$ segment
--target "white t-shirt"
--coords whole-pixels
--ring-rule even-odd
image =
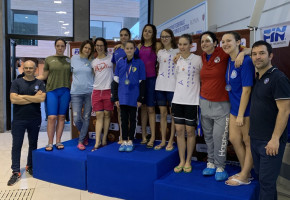
[[[113,80],[113,63],[111,62],[112,56],[113,55],[107,55],[107,56],[101,59],[99,59],[97,58],[92,61],[92,67],[94,71],[95,74],[93,88],[95,90],[104,90],[111,89],[111,84]]]
[[[185,59],[181,56],[177,62],[176,67],[176,83],[175,90],[173,98],[172,103],[187,105],[199,105],[200,87],[200,72],[202,65],[202,61],[201,57],[194,54],[192,54],[187,58]]]
[[[159,63],[159,70],[156,82],[155,89],[156,90],[163,91],[167,91],[174,92],[175,88],[175,65],[173,61],[174,56],[180,51],[177,49],[172,49],[172,48],[168,50],[164,49],[159,50],[157,55],[157,59]]]

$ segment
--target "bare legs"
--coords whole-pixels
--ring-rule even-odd
[[[240,127],[236,125],[236,117],[232,115],[230,115],[229,134],[230,132],[229,139],[230,141],[233,145],[237,156],[241,166],[241,171],[238,176],[234,177],[234,178],[244,182],[248,182],[248,177],[249,179],[251,168],[252,170],[253,163],[250,146],[250,138],[248,134],[249,132],[249,124],[250,120],[249,117],[244,117],[244,125]],[[228,180],[227,183],[231,185],[236,185],[237,183],[236,182],[232,180]]]
[[[59,116],[53,115],[49,115],[48,118],[47,125],[48,143],[49,144],[53,144],[53,142],[55,131],[56,133],[56,143],[60,143],[64,127],[65,119],[65,115],[57,115]]]
[[[95,148],[98,148],[100,144],[105,145],[107,144],[107,136],[109,128],[110,122],[110,118],[111,112],[109,111],[97,111],[96,114],[96,123],[95,127],[96,137]],[[100,140],[101,138],[101,132],[103,128],[104,130],[104,134],[102,140],[102,144]]]
[[[180,124],[175,124],[177,135],[177,142],[180,160],[180,162],[178,166],[174,169],[175,172],[179,172],[183,169],[186,172],[190,172],[191,170],[191,161],[192,155],[195,145],[195,135],[194,133],[195,129],[194,127]],[[186,128],[187,136],[187,140],[185,140],[185,130]],[[185,157],[186,149],[187,150],[187,154]]]
[[[151,136],[150,140],[147,145],[152,146],[152,148],[155,140],[155,122],[156,120],[155,107],[143,105],[141,107],[141,117],[142,135],[142,141],[145,141],[146,139],[147,134],[146,130],[148,115],[149,117],[149,123],[151,132]]]

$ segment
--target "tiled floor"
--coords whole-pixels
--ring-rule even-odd
[[[89,193],[88,191],[84,191],[70,188],[39,180],[34,178],[25,172],[25,168],[28,149],[28,145],[27,136],[24,141],[21,158],[21,171],[22,175],[20,180],[13,186],[7,186],[7,183],[11,175],[11,168],[10,170],[11,162],[11,146],[12,140],[11,133],[0,133],[0,170],[0,191],[7,190],[13,190],[24,189],[35,188],[32,198],[32,200],[102,200],[117,199],[96,194]],[[45,146],[47,143],[47,137],[46,132],[40,132],[39,135],[38,147],[40,148]],[[70,132],[66,131],[63,135],[63,141],[69,140],[71,137]]]

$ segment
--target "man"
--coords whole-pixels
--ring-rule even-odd
[[[275,67],[272,66],[271,61],[273,57],[272,49],[271,45],[264,41],[256,41],[252,47],[252,57],[253,63],[258,71],[255,85],[254,85],[252,93],[250,117],[250,131],[251,148],[255,170],[259,177],[260,187],[260,200],[273,200],[277,199],[276,183],[280,170],[285,147],[287,140],[287,124],[290,111],[290,81],[284,74]]]
[[[37,148],[37,144],[39,131],[41,123],[41,117],[40,102],[44,102],[46,95],[45,90],[45,86],[43,82],[35,78],[36,65],[33,61],[29,60],[24,63],[23,71],[24,69],[24,77],[14,80],[11,87],[10,94],[10,99],[13,104],[12,139],[13,137],[12,148],[12,175],[7,185],[10,186],[14,185],[19,179],[21,175],[20,170],[20,162],[21,150],[23,142],[25,132],[27,129],[29,143],[29,147],[26,170],[29,174],[33,175],[32,166],[32,151]]]

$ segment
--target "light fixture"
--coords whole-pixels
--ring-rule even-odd
[[[67,12],[63,11],[57,11],[56,14],[67,14]]]
[[[55,4],[61,4],[63,2],[61,1],[54,1]]]
[[[63,33],[66,34],[66,35],[70,33],[71,32],[67,31]]]
[[[64,21],[57,21],[60,23],[64,23]]]
[[[68,23],[64,24],[61,25],[65,26],[68,26],[70,24]]]
[[[66,29],[66,27],[62,27],[60,28]]]
[[[25,16],[25,19],[28,19],[28,16]]]

